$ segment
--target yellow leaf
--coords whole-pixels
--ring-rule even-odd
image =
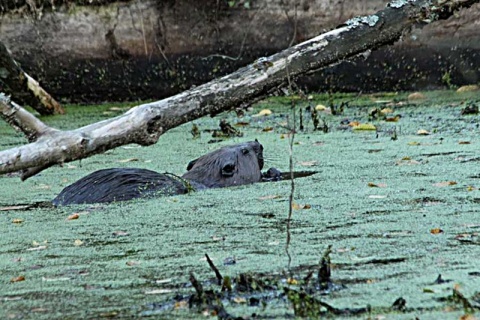
[[[358,121],[352,121],[350,122],[349,122],[348,126],[353,127],[359,126],[361,123]]]
[[[430,132],[424,129],[421,129],[417,131],[417,135],[429,135],[430,133]]]
[[[79,214],[77,213],[75,213],[67,217],[67,220],[75,220],[79,218]]]
[[[393,117],[389,117],[384,120],[387,122],[397,122],[401,119],[401,115],[396,115]]]
[[[421,145],[419,144],[421,143],[414,141],[410,142],[409,141],[408,145],[415,146]]]
[[[264,109],[262,110],[257,114],[253,116],[267,116],[272,114],[272,111],[268,109]]]
[[[312,205],[306,204],[301,205],[294,202],[293,204],[292,202],[292,208],[295,210],[306,209],[310,209]]]
[[[383,114],[384,115],[389,114],[394,112],[393,109],[389,108],[385,108],[380,111],[382,115]]]
[[[18,282],[25,281],[25,277],[23,276],[20,276],[13,278],[9,281],[13,283],[15,282]]]
[[[407,98],[409,100],[421,100],[425,99],[425,97],[422,93],[418,92],[414,92],[414,93],[409,94]]]
[[[363,124],[360,124],[356,126],[353,127],[353,130],[362,131],[372,131],[376,130],[376,128],[373,124],[367,123]]]
[[[293,285],[297,285],[298,283],[298,281],[296,279],[292,278],[288,278],[287,280],[287,284]]]
[[[18,219],[13,219],[13,221],[12,222],[16,224],[20,224],[23,223],[24,220],[22,219],[16,218]]]
[[[443,233],[443,230],[439,228],[433,228],[435,229],[431,229],[430,232],[432,234],[439,234]]]
[[[247,303],[246,298],[242,297],[237,297],[239,296],[233,298],[233,300],[234,302],[239,304],[242,303],[246,303],[246,301]]]
[[[74,241],[74,245],[76,246],[80,246],[83,245],[83,241],[82,241],[78,239]]]
[[[478,85],[464,85],[457,89],[456,92],[460,93],[464,92],[468,92],[475,91],[479,90],[480,88]]]
[[[315,108],[316,111],[323,111],[327,109],[327,107],[321,104],[318,104]]]
[[[188,306],[188,301],[186,300],[180,300],[182,301],[175,302],[174,307],[174,309],[187,308]]]
[[[454,181],[442,181],[444,182],[440,182],[433,184],[433,186],[440,187],[450,186],[455,185],[458,183]]]

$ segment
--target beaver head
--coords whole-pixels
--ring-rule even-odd
[[[262,176],[261,171],[264,165],[263,152],[263,146],[257,140],[225,147],[207,154],[197,159],[190,162],[187,167],[188,172],[181,177],[197,183],[209,188],[224,187],[254,183],[261,181]]]

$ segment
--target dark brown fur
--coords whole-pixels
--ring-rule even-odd
[[[186,173],[180,178],[173,175],[158,173],[150,170],[134,168],[113,168],[96,171],[67,187],[52,201],[54,205],[61,205],[123,201],[132,199],[188,193],[191,190],[208,188],[225,187],[254,183],[262,180],[261,170],[264,164],[263,155],[263,147],[257,140],[225,147],[207,154],[189,163]]]

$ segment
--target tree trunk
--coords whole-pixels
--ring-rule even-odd
[[[287,80],[326,67],[383,45],[395,42],[417,22],[430,22],[433,18],[446,19],[460,8],[470,6],[480,0],[440,0],[434,1],[422,0],[420,1],[396,1],[386,8],[373,15],[350,20],[343,26],[299,44],[267,58],[262,59],[229,75],[163,100],[138,106],[117,117],[70,131],[44,130],[37,134],[37,141],[23,146],[0,152],[0,173],[4,173],[24,170],[22,180],[55,164],[81,159],[125,144],[134,143],[145,145],[154,144],[164,132],[179,125],[204,116],[247,105],[266,95],[271,91],[284,85]],[[22,110],[4,97],[0,97],[0,104],[3,108],[3,114],[9,113],[10,118],[15,118],[15,113]]]
[[[13,99],[20,103],[29,105],[42,115],[63,114],[64,111],[58,102],[53,99],[39,84],[39,83],[23,71],[9,53],[7,49],[1,41],[0,44],[0,91],[12,95]]]

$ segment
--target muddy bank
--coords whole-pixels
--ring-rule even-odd
[[[381,8],[388,2],[359,0],[347,5],[344,1],[311,0],[302,2],[295,8],[293,4],[285,4],[281,1],[270,0],[265,2],[247,1],[228,2],[190,1],[94,2],[92,6],[59,1],[54,8],[47,3],[33,7],[21,2],[3,12],[0,29],[3,41],[27,72],[31,73],[57,98],[75,102],[150,99],[160,99],[230,72],[260,57],[269,55],[335,27],[351,17],[373,13]],[[480,20],[480,10],[477,4],[470,10],[465,10],[448,20],[434,23],[405,37],[401,43],[372,53],[369,57],[343,63],[335,67],[300,80],[301,84],[315,90],[339,89],[343,91],[376,91],[422,89],[474,83],[480,80],[480,60],[477,55],[480,37],[475,21]]]

